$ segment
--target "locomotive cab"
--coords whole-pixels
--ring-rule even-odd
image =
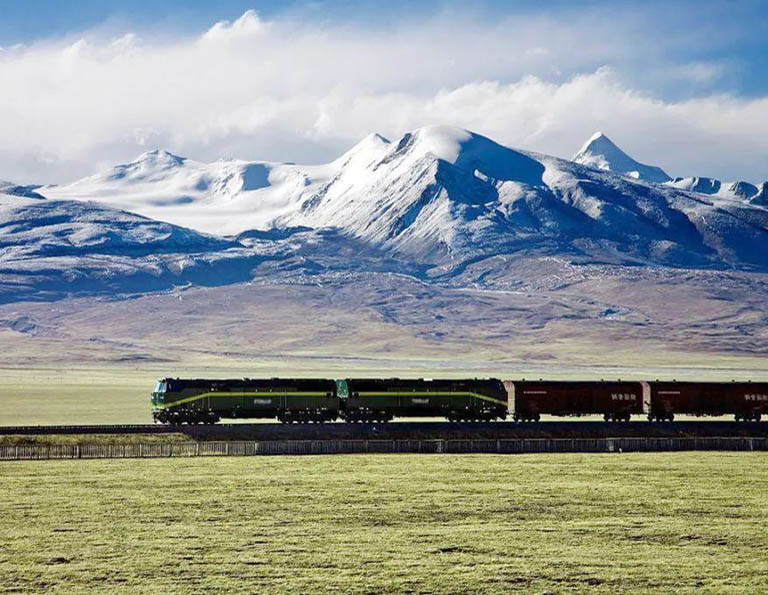
[[[158,381],[151,395],[151,402],[153,409],[161,407],[164,403],[164,399],[165,393],[168,387],[168,382],[164,379]]]

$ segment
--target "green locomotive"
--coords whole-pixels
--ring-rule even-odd
[[[336,381],[323,379],[244,379],[226,380],[166,378],[158,382],[151,399],[153,418],[158,422],[172,424],[216,423],[222,418],[276,418],[284,423],[297,422],[317,422],[332,421],[338,418],[340,402],[336,394]]]
[[[507,393],[502,381],[494,379],[463,379],[456,380],[396,379],[348,379],[340,382],[340,394],[345,395],[341,416],[348,422],[359,422],[388,421],[395,417],[444,417],[451,421],[488,421],[505,418],[507,414]]]
[[[284,423],[298,422],[302,423],[334,421],[340,417],[348,422],[385,422],[397,417],[445,417],[452,421],[487,421],[506,418],[507,412],[507,393],[502,382],[495,379],[437,380],[419,379],[345,379],[341,380],[317,379],[248,379],[226,380],[166,378],[158,382],[151,397],[153,418],[158,422],[170,424],[215,423],[223,418],[275,418]]]

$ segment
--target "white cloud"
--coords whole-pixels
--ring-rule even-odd
[[[265,25],[261,20],[255,10],[248,10],[239,18],[233,22],[225,21],[218,22],[209,29],[202,37],[202,42],[217,42],[221,41],[226,42],[239,38],[249,37],[259,33],[264,29]]]
[[[691,62],[693,63],[684,64],[676,68],[670,69],[670,75],[679,77],[682,80],[686,80],[697,83],[708,83],[716,81],[725,75],[728,65],[721,62]]]
[[[672,175],[710,175],[759,181],[768,177],[768,98],[747,100],[721,95],[668,102],[628,86],[619,70],[597,66],[606,57],[630,50],[653,57],[653,39],[617,46],[617,38],[631,36],[616,25],[590,21],[559,23],[538,18],[490,23],[440,14],[429,22],[377,30],[282,20],[266,22],[251,10],[233,22],[218,22],[201,36],[164,39],[141,38],[129,33],[112,40],[82,34],[82,39],[55,40],[0,52],[0,177],[25,182],[67,181],[128,159],[154,145],[205,161],[222,156],[303,162],[328,160],[373,130],[394,138],[408,130],[432,123],[451,123],[469,128],[510,145],[569,157],[595,129],[602,129],[637,159],[660,164]],[[718,65],[657,66],[659,78],[681,77],[708,83],[722,72]]]

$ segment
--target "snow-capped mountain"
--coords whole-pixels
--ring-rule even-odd
[[[192,282],[202,285],[217,285],[247,280],[251,269],[258,260],[253,253],[238,243],[87,202],[54,200],[0,194],[0,301],[27,299],[43,299],[47,296],[86,293],[124,293],[149,291]]]
[[[648,179],[668,180],[663,171],[636,163],[601,134],[594,136],[577,157],[603,155],[605,161],[587,165],[505,147],[485,137],[454,127],[430,126],[405,135],[395,143],[372,134],[332,163],[314,166],[260,162],[225,161],[203,164],[162,152],[147,153],[137,161],[63,187],[42,187],[39,192],[49,197],[93,200],[208,233],[235,235],[252,229],[334,228],[398,257],[451,271],[470,261],[501,254],[540,253],[616,263],[768,270],[768,211],[733,195],[705,194],[691,187],[652,183]]]
[[[659,167],[646,165],[638,162],[624,152],[605,135],[601,132],[596,132],[572,158],[573,162],[637,179],[652,182],[662,183],[671,180],[670,176]]]

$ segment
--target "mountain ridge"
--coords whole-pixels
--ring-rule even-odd
[[[268,259],[272,264],[260,272],[269,275],[302,272],[367,270],[412,271],[425,280],[445,283],[457,278],[480,284],[493,260],[551,256],[578,263],[754,271],[768,271],[768,211],[764,206],[765,185],[754,196],[697,192],[675,181],[657,183],[551,156],[509,148],[479,134],[451,126],[429,126],[407,133],[394,142],[372,133],[331,163],[308,166],[285,163],[221,160],[207,164],[159,150],[147,152],[134,161],[64,186],[43,186],[34,191],[76,213],[76,204],[92,204],[111,212],[134,213],[206,236],[227,237],[228,247],[210,247],[211,263],[222,261],[222,251],[240,251],[237,279],[253,278],[252,265]],[[105,236],[120,236],[123,215],[114,216],[114,229],[104,229]],[[29,241],[30,247],[44,243],[42,237]],[[474,282],[467,278],[468,270],[477,272]]]

